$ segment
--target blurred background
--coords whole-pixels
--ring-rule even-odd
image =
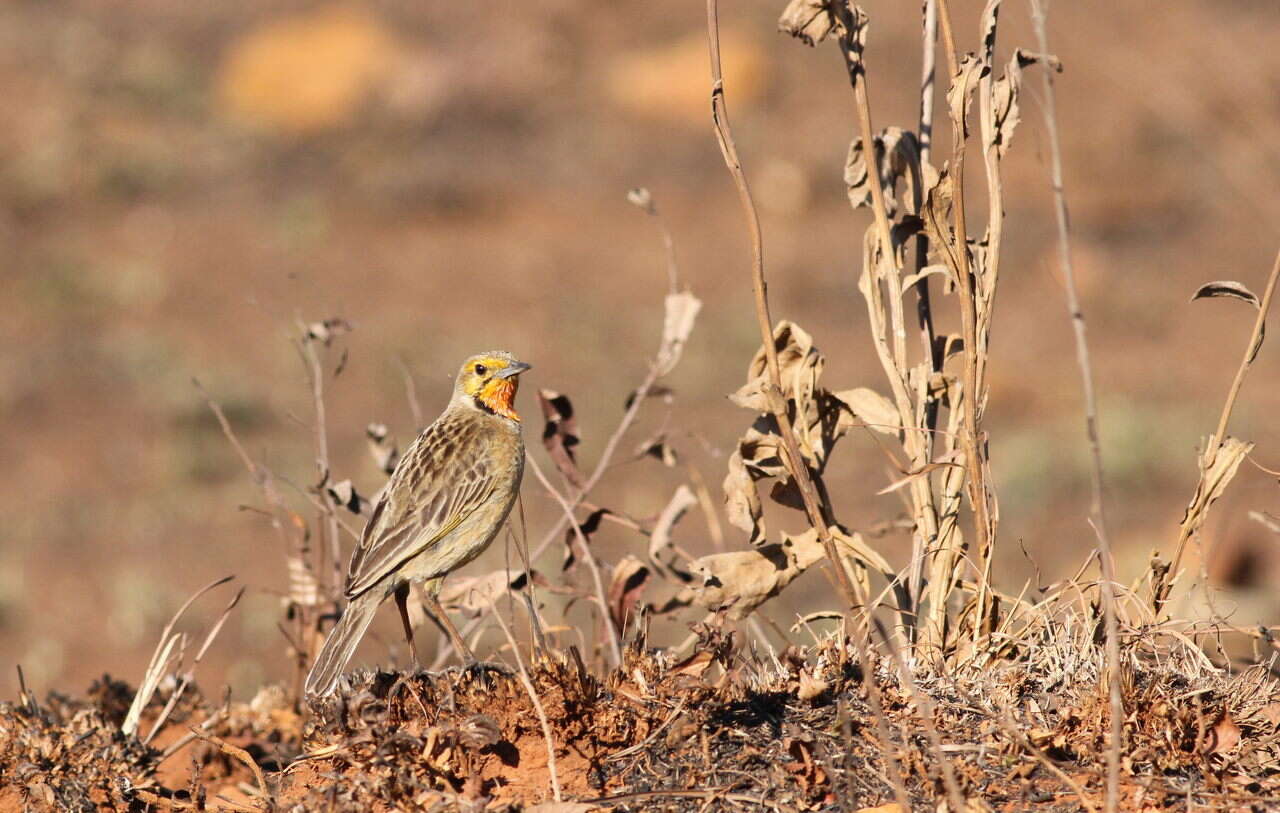
[[[231,684],[239,694],[290,673],[278,628],[285,553],[260,513],[261,499],[191,381],[196,376],[223,405],[250,453],[302,489],[314,481],[310,396],[294,346],[295,320],[349,319],[348,362],[327,395],[335,475],[372,494],[382,481],[365,447],[365,424],[384,421],[403,445],[415,434],[401,366],[412,372],[428,419],[443,407],[457,363],[468,353],[502,346],[535,364],[519,398],[533,455],[541,422],[534,388],[569,393],[578,409],[582,459],[591,467],[658,343],[667,271],[656,224],[624,199],[628,187],[648,187],[674,236],[682,282],[706,303],[682,363],[669,378],[673,402],[651,401],[625,450],[661,426],[719,499],[727,452],[751,415],[727,402],[756,347],[745,227],[709,125],[703,5],[669,0],[622,4],[559,0],[502,3],[14,0],[0,12],[0,237],[5,248],[0,365],[0,669],[11,696],[19,663],[33,689],[79,691],[103,672],[137,682],[167,617],[199,585],[233,572],[249,591],[200,670],[202,685]],[[1197,444],[1213,429],[1254,317],[1247,305],[1227,300],[1187,303],[1201,282],[1234,278],[1260,291],[1280,241],[1280,16],[1273,0],[1169,0],[1156,13],[1137,4],[1075,0],[1052,4],[1051,43],[1066,68],[1057,87],[1075,253],[1100,393],[1110,516],[1124,582],[1140,577],[1153,549],[1168,551],[1196,478]],[[850,211],[840,174],[856,121],[848,83],[834,45],[809,49],[774,32],[782,0],[722,4],[726,88],[739,148],[760,203],[774,316],[798,321],[826,354],[829,387],[883,386],[856,286],[868,210]],[[1081,399],[1055,251],[1037,72],[1030,72],[1021,128],[1005,163],[1008,222],[986,420],[1002,518],[996,578],[1009,591],[1071,575],[1092,547]],[[1236,623],[1280,623],[1280,538],[1247,516],[1251,510],[1280,514],[1277,479],[1246,463],[1203,534]],[[915,127],[920,54],[916,4],[868,0],[870,94],[876,126]],[[856,433],[836,452],[831,481],[843,522],[863,530],[900,512],[875,443]],[[1256,441],[1255,461],[1280,470],[1280,344],[1265,344],[1235,412],[1232,433]],[[609,474],[597,501],[643,516],[655,515],[688,472],[642,461]],[[1007,0],[1000,48],[1034,47],[1025,2]],[[539,539],[559,510],[530,476],[524,491],[533,540]],[[596,538],[606,560],[642,550],[640,537],[608,524]],[[954,2],[961,49],[975,49],[980,2]],[[360,659],[383,660],[399,629],[389,608]],[[696,512],[678,527],[682,545],[707,552],[706,527]],[[812,572],[790,592],[823,606],[826,580]],[[197,604],[187,626],[209,624],[222,599]],[[910,541],[899,534],[876,542],[900,564]],[[502,566],[498,544],[468,575]],[[781,623],[799,603],[765,608]],[[537,566],[555,578],[558,549]],[[730,548],[746,539],[727,525]]]

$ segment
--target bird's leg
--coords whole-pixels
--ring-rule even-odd
[[[467,665],[470,666],[478,661],[441,606],[435,593],[429,587],[423,591],[422,598],[426,610],[446,633],[454,647]]]
[[[414,631],[408,613],[407,601],[410,591],[410,585],[407,581],[398,585],[394,593],[396,603],[403,626],[405,635],[413,662],[415,667],[422,667],[416,648],[414,637]]]

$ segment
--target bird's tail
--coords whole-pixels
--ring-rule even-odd
[[[370,590],[350,601],[337,624],[329,634],[305,682],[305,695],[310,696],[325,696],[333,693],[342,670],[346,666],[372,620],[381,602],[382,595],[377,590]]]

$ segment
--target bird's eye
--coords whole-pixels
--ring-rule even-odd
[[[488,370],[485,365],[481,364],[476,364],[474,368],[474,373],[477,375],[482,376],[486,374]]]

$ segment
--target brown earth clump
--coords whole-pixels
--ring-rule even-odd
[[[633,641],[621,667],[601,676],[588,670],[574,651],[547,653],[523,677],[496,670],[353,674],[336,697],[298,714],[279,687],[266,687],[250,703],[211,703],[195,694],[146,745],[118,730],[129,687],[103,679],[84,701],[52,695],[41,705],[28,695],[0,706],[0,810],[355,810],[521,811],[563,799],[561,810],[738,810],[855,811],[886,804],[900,792],[915,810],[947,809],[948,783],[976,810],[1100,811],[1104,794],[1109,705],[1099,689],[1103,656],[1096,645],[1060,629],[1012,659],[969,663],[947,674],[904,683],[889,657],[871,657],[875,688],[884,714],[878,720],[852,648],[832,640],[766,657],[733,645],[731,636],[704,628],[694,654],[681,660]],[[1233,675],[1209,667],[1189,650],[1170,649],[1161,657],[1125,661],[1122,810],[1184,809],[1188,803],[1263,812],[1280,796],[1280,685],[1260,668]],[[139,730],[145,732],[166,699],[161,691]]]

